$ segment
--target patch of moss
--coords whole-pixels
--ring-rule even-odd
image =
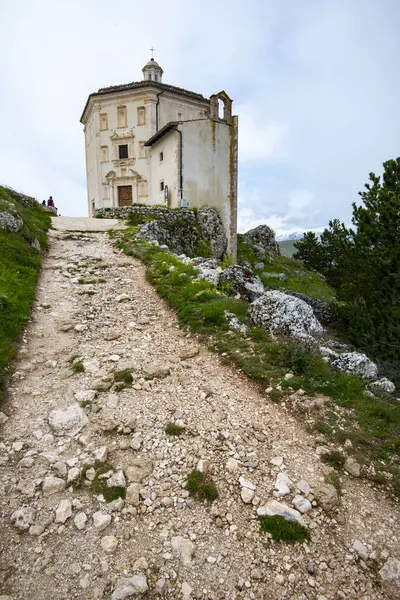
[[[176,424],[172,422],[168,422],[165,428],[165,430],[166,434],[170,436],[181,436],[185,432],[185,428]]]
[[[203,472],[200,472],[196,467],[187,475],[187,482],[185,488],[191,495],[201,501],[205,500],[211,502],[218,498],[219,495],[215,483],[210,480]]]
[[[342,492],[342,487],[340,478],[336,472],[333,471],[326,475],[324,479],[326,483],[334,486],[339,494],[343,493]]]
[[[132,387],[133,379],[132,375],[129,369],[119,371],[115,372],[114,377],[114,382],[122,382],[125,388],[130,388]]]
[[[87,471],[93,468],[95,472],[94,480],[90,482],[90,487],[96,495],[103,495],[106,502],[110,502],[119,498],[125,498],[126,493],[126,489],[118,486],[108,487],[107,484],[107,479],[99,477],[113,469],[113,466],[107,462],[103,463],[96,461],[93,463],[86,464],[83,468],[78,479],[73,486],[76,488],[82,487],[83,483],[86,478]]]
[[[332,452],[325,453],[320,456],[322,462],[323,462],[331,466],[336,469],[340,469],[343,468],[346,458],[341,452],[336,451],[332,451]]]
[[[289,521],[281,516],[263,516],[259,518],[262,531],[270,533],[272,537],[275,541],[283,541],[289,543],[295,543],[306,542],[310,540],[310,533],[308,529],[296,522]]]
[[[76,373],[80,373],[85,372],[85,368],[82,361],[77,361],[72,364],[72,370]]]

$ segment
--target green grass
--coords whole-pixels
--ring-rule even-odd
[[[262,531],[269,533],[275,541],[283,541],[289,543],[300,543],[310,541],[310,533],[308,529],[296,522],[289,521],[281,516],[263,516],[259,518]]]
[[[339,494],[343,493],[342,492],[342,486],[341,481],[339,476],[336,472],[332,471],[332,472],[326,475],[324,479],[326,483],[334,486],[338,493]]]
[[[185,488],[191,495],[201,501],[205,501],[212,502],[218,498],[218,491],[214,482],[213,482],[202,472],[195,468],[188,474],[187,478],[187,482]]]
[[[125,370],[118,371],[114,373],[114,381],[117,382],[121,382],[123,383],[125,388],[130,388],[132,387],[133,379],[132,375],[129,369],[125,369]]]
[[[343,468],[346,458],[341,452],[336,451],[332,451],[327,453],[323,453],[320,457],[321,461],[327,464],[336,469],[340,469]]]
[[[92,290],[88,290],[84,291],[78,292],[79,295],[87,295],[91,296],[96,294],[98,292],[96,292]]]
[[[85,372],[85,368],[82,361],[77,361],[72,364],[72,370],[76,373],[80,373]]]
[[[166,434],[170,436],[179,436],[183,435],[185,431],[185,427],[181,426],[178,425],[172,422],[168,422],[165,428],[165,430]]]
[[[400,406],[389,402],[383,397],[371,398],[365,395],[365,384],[359,377],[332,370],[322,357],[311,352],[293,339],[283,338],[273,338],[266,332],[253,327],[247,336],[237,334],[229,330],[224,311],[232,312],[244,323],[248,323],[247,306],[243,301],[229,298],[229,290],[217,290],[210,282],[196,280],[197,271],[193,266],[182,263],[176,256],[145,243],[135,241],[135,228],[111,233],[126,254],[137,258],[147,265],[147,277],[159,293],[177,313],[181,326],[185,329],[200,335],[209,348],[218,353],[225,364],[233,364],[248,377],[259,383],[262,390],[271,385],[274,389],[268,396],[269,401],[277,402],[301,388],[310,396],[320,394],[328,398],[325,412],[315,411],[308,415],[312,429],[327,436],[329,440],[342,445],[347,438],[351,440],[354,450],[378,468],[382,461],[386,468],[392,469],[395,479],[400,470]],[[282,380],[288,370],[296,376],[288,381]],[[278,383],[282,386],[282,391],[275,390]]]
[[[260,261],[248,245],[243,240],[241,234],[238,237],[238,261],[246,261],[250,263],[255,273],[260,276],[263,283],[266,288],[281,289],[288,289],[296,291],[317,299],[330,303],[335,299],[335,292],[317,273],[307,270],[302,263],[287,256],[281,256],[269,261],[268,260]],[[269,277],[262,274],[265,273],[277,274],[283,273],[287,276],[288,282],[281,281],[275,277]],[[264,262],[264,267],[261,269],[255,269],[255,264]]]
[[[278,242],[279,247],[282,255],[290,258],[292,257],[296,250],[294,246],[295,241],[289,240],[283,240],[285,241]]]
[[[101,284],[106,283],[106,280],[104,279],[87,279],[81,278],[78,280],[78,284],[86,285],[93,284]]]
[[[8,210],[6,202],[12,202],[15,210],[24,222],[22,229],[18,232],[10,232],[0,229],[0,400],[2,400],[5,392],[7,367],[11,359],[15,356],[17,339],[29,319],[32,305],[34,299],[41,258],[40,253],[32,245],[33,240],[38,240],[42,249],[47,246],[47,231],[51,225],[50,214],[43,210],[39,204],[33,204],[31,208],[24,206],[18,202],[19,194],[0,186],[0,210]]]
[[[74,484],[75,489],[82,487],[85,480],[87,471],[93,468],[95,472],[94,480],[90,482],[90,487],[96,495],[103,495],[103,496],[107,503],[120,498],[125,498],[126,492],[125,488],[116,486],[110,487],[107,486],[107,480],[99,477],[113,469],[113,466],[109,463],[101,463],[98,461],[93,462],[95,463],[86,464],[83,468],[78,479]]]

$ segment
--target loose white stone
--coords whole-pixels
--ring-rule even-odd
[[[87,520],[87,516],[84,512],[80,512],[75,515],[74,519],[74,523],[78,530],[82,530],[85,528]]]
[[[234,473],[238,470],[239,464],[237,460],[233,458],[229,458],[227,461],[226,466],[227,471],[231,472],[229,473]]]
[[[122,470],[117,470],[119,471],[114,472],[111,476],[107,481],[107,487],[119,487],[126,488],[126,480],[124,474]]]
[[[115,551],[118,545],[118,541],[116,537],[111,535],[107,536],[104,536],[101,540],[101,546],[104,551],[111,554]]]
[[[121,357],[118,355],[115,354],[108,357],[109,362],[110,361],[113,362],[117,362],[119,361]]]
[[[88,422],[88,419],[83,409],[78,404],[74,404],[64,409],[58,409],[54,410],[49,413],[49,425],[58,435],[68,435],[72,436],[79,432]]]
[[[250,504],[254,498],[255,492],[255,491],[248,488],[243,487],[242,489],[241,487],[241,497],[242,501],[246,504]]]
[[[252,483],[247,480],[243,477],[242,476],[239,478],[239,482],[242,487],[247,488],[254,491],[256,488],[256,486]]]
[[[363,543],[358,540],[355,540],[353,544],[353,549],[355,552],[359,557],[359,558],[365,562],[368,560],[369,556],[369,552],[367,548]]]
[[[67,477],[67,484],[69,484],[75,481],[79,478],[80,472],[79,468],[75,467],[69,469]]]
[[[175,554],[179,555],[181,562],[183,566],[187,566],[191,564],[191,560],[195,549],[195,545],[188,539],[184,538],[181,536],[176,536],[171,538],[171,545],[172,549]]]
[[[388,596],[392,600],[397,600],[400,596],[400,560],[393,558],[388,558],[388,559],[379,572],[380,577],[382,586]]]
[[[106,462],[108,455],[108,451],[106,446],[103,446],[95,450],[94,454],[95,460],[100,462],[102,463]]]
[[[92,403],[96,397],[97,393],[95,390],[78,390],[74,395],[75,399],[79,402]]]
[[[144,574],[138,574],[131,577],[124,577],[117,580],[116,585],[111,597],[111,600],[124,600],[133,596],[144,594],[148,591],[148,585],[146,577]]]
[[[257,508],[257,516],[280,516],[284,517],[287,521],[295,521],[304,526],[304,522],[300,514],[297,510],[291,508],[286,505],[275,500],[272,500],[265,505]]]
[[[278,496],[284,496],[289,494],[291,489],[294,485],[291,479],[284,473],[278,473],[275,484],[275,488],[277,491]]]
[[[217,562],[217,558],[213,556],[208,556],[207,558],[207,562],[211,564],[215,564]]]
[[[55,522],[58,523],[65,523],[66,520],[72,516],[72,507],[71,500],[69,499],[62,499],[59,503],[57,508],[56,511]]]
[[[293,499],[293,504],[298,511],[303,514],[312,510],[312,506],[310,502],[307,499],[302,496],[298,495],[296,495]]]
[[[279,456],[272,458],[269,462],[273,465],[279,467],[283,464],[284,460],[284,458],[280,456]]]
[[[109,394],[108,397],[107,404],[107,408],[113,409],[117,408],[119,399],[117,394]]]
[[[345,462],[344,465],[344,470],[354,477],[360,477],[361,471],[361,467],[360,465],[355,458],[351,457],[348,457]]]
[[[307,495],[310,493],[312,488],[311,487],[305,480],[300,480],[297,485],[297,489],[304,494]]]
[[[93,514],[93,524],[96,530],[101,531],[105,529],[110,525],[111,521],[111,515],[101,513],[101,511],[98,511]]]
[[[36,510],[32,507],[24,507],[19,509],[18,509],[12,513],[11,517],[11,521],[18,530],[24,531],[28,529],[32,524],[33,526],[36,516]]]
[[[64,490],[66,486],[66,484],[64,480],[53,476],[49,476],[44,479],[42,486],[42,489],[44,496],[49,496],[60,492]]]

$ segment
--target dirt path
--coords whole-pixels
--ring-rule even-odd
[[[177,320],[146,281],[142,265],[114,249],[106,234],[91,234],[75,239],[52,231],[49,254],[45,261],[31,322],[24,335],[9,389],[9,398],[3,409],[9,418],[1,429],[0,458],[1,500],[0,600],[56,600],[145,597],[219,599],[373,600],[387,597],[379,587],[377,571],[387,557],[398,555],[399,517],[392,503],[368,483],[344,475],[340,506],[331,514],[312,501],[327,472],[316,451],[322,442],[311,436],[282,407],[270,403],[246,379],[179,329]],[[260,531],[256,509],[272,500],[276,477],[280,472],[288,475],[295,485],[281,501],[290,506],[299,481],[304,480],[313,488],[311,494],[301,485],[314,507],[302,517],[313,533],[311,543],[292,545],[273,542]],[[129,486],[125,503],[120,500],[107,504],[89,487],[95,474],[90,468],[79,487],[75,482],[84,465],[104,461],[107,452],[114,483]],[[202,459],[220,494],[211,506],[192,499],[184,488],[187,474]],[[49,413],[76,404],[75,393],[90,390],[98,392],[77,395],[85,408],[74,416],[79,432],[56,430],[57,421],[52,413],[52,429],[49,425]],[[127,368],[133,373],[133,388],[117,390],[110,385],[115,371]],[[187,428],[182,437],[167,437],[164,426],[174,420]],[[73,372],[70,359],[77,355],[82,358],[85,372]],[[256,487],[253,500],[249,485],[244,493],[238,480],[241,476]],[[355,539],[366,546],[354,552]]]

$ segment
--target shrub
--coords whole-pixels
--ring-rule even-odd
[[[170,436],[181,436],[185,432],[185,428],[176,424],[172,422],[168,422],[165,428],[165,430],[166,434]]]
[[[187,482],[185,488],[190,494],[196,498],[201,501],[205,500],[211,502],[218,498],[218,491],[215,484],[209,479],[208,479],[204,473],[195,468],[188,474],[187,478]]]
[[[305,542],[310,541],[310,532],[306,527],[296,522],[286,520],[283,516],[263,516],[259,518],[260,524],[262,530],[271,534],[272,538],[276,541],[284,541],[288,543]]]

